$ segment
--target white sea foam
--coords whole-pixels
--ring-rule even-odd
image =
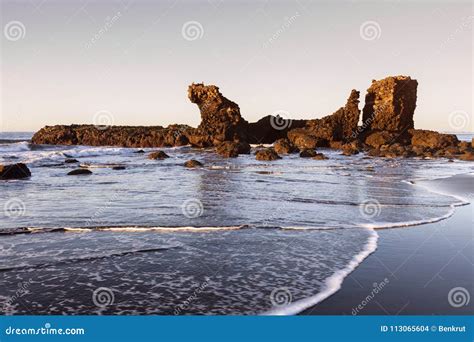
[[[329,278],[325,279],[323,288],[320,292],[313,296],[296,301],[284,306],[272,309],[263,313],[263,315],[295,315],[319,303],[335,293],[340,289],[344,280],[360,263],[377,249],[378,234],[374,230],[370,230],[370,236],[362,251],[353,257],[351,261],[342,269],[340,269],[333,273]]]

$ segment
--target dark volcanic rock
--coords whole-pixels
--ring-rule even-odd
[[[185,167],[190,168],[202,167],[203,165],[202,163],[196,160],[192,159],[187,161],[186,161],[184,165]]]
[[[16,164],[0,165],[0,179],[4,180],[11,179],[19,179],[26,178],[31,176],[31,172],[30,171],[26,165],[22,163],[18,163]]]
[[[325,160],[329,158],[327,157],[322,153],[316,153],[316,155],[312,157],[312,159],[319,160]]]
[[[287,138],[283,138],[276,141],[275,142],[273,146],[274,149],[276,153],[281,154],[287,154],[292,153],[297,151],[297,148],[291,144],[289,140]]]
[[[151,152],[148,156],[148,159],[158,160],[162,160],[170,157],[164,152],[162,151],[153,151],[155,152]]]
[[[317,152],[313,149],[305,149],[300,152],[300,157],[305,158],[311,158],[316,156],[317,154]]]
[[[356,135],[360,112],[358,108],[359,98],[359,91],[352,90],[345,106],[340,108],[334,113],[320,119],[308,120],[304,128],[299,128],[291,130],[287,134],[290,141],[300,149],[309,148],[314,148],[318,146],[329,146],[331,141],[348,141],[353,140]]]
[[[280,116],[276,116],[268,115],[253,123],[249,123],[248,130],[248,142],[254,144],[270,144],[274,142],[279,139],[287,137],[287,132],[292,129],[304,127],[306,123],[306,120],[298,120],[286,119]]]
[[[216,152],[220,155],[224,157],[231,158],[237,157],[240,154],[249,154],[251,148],[249,144],[245,142],[241,142],[225,141],[218,145],[216,149]]]
[[[69,164],[70,163],[78,163],[79,161],[73,158],[67,158],[65,161],[65,163]]]
[[[116,166],[112,167],[112,170],[124,170],[127,168],[124,166]]]
[[[134,151],[134,153],[141,154],[145,153],[145,151],[141,149],[140,150]]]
[[[80,169],[76,169],[71,171],[66,175],[89,175],[93,173],[91,171],[87,169],[82,168]]]
[[[281,159],[281,157],[271,148],[267,148],[265,149],[264,149],[257,151],[256,155],[256,159],[262,161],[271,161],[279,159]]]
[[[368,88],[365,100],[365,105],[363,111],[363,125],[366,129],[390,131],[400,132],[414,127],[414,122],[413,117],[416,106],[417,92],[418,82],[407,76],[396,76],[387,78],[377,81],[373,80],[372,85]]]
[[[434,131],[413,129],[408,132],[411,136],[411,145],[425,148],[436,149],[442,149],[451,146],[456,146],[459,144],[459,140],[457,138],[454,134],[447,134],[439,133]]]
[[[237,140],[244,141],[248,141],[247,137],[248,123],[241,116],[239,106],[226,98],[219,92],[219,87],[212,85],[205,86],[203,83],[193,84],[188,87],[188,98],[199,107],[201,114],[201,122],[197,129],[188,133],[188,138],[192,144],[201,147],[217,145],[224,141],[232,141]]]

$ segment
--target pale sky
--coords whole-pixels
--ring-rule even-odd
[[[187,98],[187,87],[192,81],[218,85],[225,96],[239,104],[243,117],[249,121],[280,111],[288,112],[292,118],[317,118],[332,113],[344,104],[352,88],[361,91],[361,109],[372,79],[380,79],[390,75],[409,75],[419,81],[415,127],[451,131],[474,131],[474,121],[472,117],[473,78],[473,2],[396,1],[392,2],[330,1],[227,1],[213,0],[191,1],[145,1],[139,0],[91,1],[81,0],[57,1],[43,0],[1,1],[1,87],[0,131],[34,131],[45,125],[80,123],[94,123],[102,114],[115,125],[167,125],[171,123],[185,123],[195,126],[200,122],[199,110]]]

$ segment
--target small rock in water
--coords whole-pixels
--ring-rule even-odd
[[[145,151],[141,149],[139,150],[133,152],[135,153],[145,153]]]
[[[112,170],[124,170],[127,168],[124,166],[116,166],[112,167]]]
[[[203,165],[202,163],[196,160],[192,159],[187,161],[186,161],[184,165],[185,167],[189,168],[202,167]]]
[[[316,156],[317,154],[317,152],[313,149],[305,149],[300,152],[300,157],[303,158],[311,158]]]
[[[256,160],[265,161],[271,161],[281,159],[281,157],[271,148],[268,148],[264,149],[257,151],[256,156]]]
[[[148,155],[148,159],[158,160],[162,160],[170,157],[164,152],[162,151],[154,151],[156,152],[152,152]]]
[[[220,155],[227,158],[233,158],[238,157],[239,154],[249,154],[251,149],[249,144],[245,142],[224,141],[216,147],[216,152]]]
[[[79,161],[73,158],[67,158],[65,161],[65,163],[78,163]]]
[[[274,147],[275,152],[279,153],[280,154],[287,154],[298,151],[297,150],[296,147],[292,145],[290,141],[286,138],[283,138],[276,141],[275,142],[273,147]]]
[[[19,179],[26,178],[31,176],[31,172],[30,171],[26,165],[22,163],[16,163],[18,164],[0,165],[0,179],[4,180],[9,179]]]
[[[86,169],[76,169],[71,171],[66,175],[88,175],[93,173],[90,170]]]
[[[329,158],[327,157],[322,153],[316,153],[316,155],[312,157],[312,159],[319,160],[325,160]]]

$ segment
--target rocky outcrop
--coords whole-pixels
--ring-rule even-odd
[[[352,90],[345,105],[332,114],[319,119],[299,120],[268,115],[253,123],[248,123],[241,115],[239,106],[222,95],[217,86],[200,83],[190,85],[188,89],[188,99],[199,107],[202,121],[197,128],[181,125],[142,127],[114,126],[108,127],[88,125],[46,126],[36,133],[31,141],[35,144],[48,144],[138,147],[155,147],[192,145],[198,147],[215,147],[218,154],[228,158],[236,157],[240,154],[250,153],[250,144],[274,144],[273,149],[257,151],[257,160],[274,160],[279,158],[278,153],[285,154],[301,151],[306,155],[307,151],[322,147],[340,149],[344,155],[352,155],[364,151],[372,156],[395,157],[442,157],[471,159],[472,144],[459,142],[455,136],[422,130],[415,130],[413,117],[417,98],[417,81],[407,76],[392,76],[373,82],[367,91],[363,113],[363,125],[358,127],[360,115],[359,104],[359,91]],[[162,159],[159,155],[154,159]]]
[[[292,144],[301,149],[308,149],[317,147],[328,146],[331,141],[349,141],[354,139],[354,132],[356,132],[360,114],[358,107],[359,101],[359,91],[352,90],[345,106],[340,108],[334,113],[320,119],[308,120],[303,128],[294,129],[289,131],[287,135]]]
[[[233,158],[238,157],[239,154],[249,154],[251,149],[250,145],[246,142],[225,141],[220,144],[216,147],[216,152],[220,155],[227,158]]]
[[[248,142],[252,144],[270,144],[279,139],[287,137],[287,133],[292,129],[304,127],[306,124],[307,120],[296,120],[288,119],[278,116],[268,115],[253,123],[249,123],[248,130]]]
[[[365,104],[363,110],[363,128],[370,130],[378,130],[400,132],[405,130],[414,128],[414,122],[413,117],[416,106],[418,82],[407,76],[396,76],[394,77],[388,77],[379,81],[373,80],[371,86],[367,89],[367,93],[365,97]]]
[[[272,161],[277,160],[282,158],[271,148],[265,148],[267,149],[262,149],[256,152],[256,159],[260,161]]]
[[[459,144],[459,140],[457,138],[454,134],[447,134],[439,133],[434,131],[413,129],[408,132],[411,136],[411,145],[424,148],[435,149],[443,149],[447,147],[457,146]]]
[[[212,85],[204,85],[203,83],[193,84],[188,87],[188,97],[191,102],[198,105],[201,115],[201,122],[197,129],[189,133],[190,140],[192,144],[202,147],[209,146],[215,146],[224,141],[248,141],[248,122],[241,117],[239,106],[225,97],[219,92],[219,87]]]
[[[29,169],[25,164],[21,163],[16,164],[0,165],[0,180],[22,179],[26,178],[31,176],[31,173]]]
[[[71,145],[110,146],[133,147],[151,147],[180,146],[187,145],[189,142],[186,135],[192,128],[185,125],[171,125],[166,128],[159,126],[112,126],[105,128],[92,125],[57,125],[55,126],[46,126],[36,132],[32,138],[32,143],[37,144]]]

